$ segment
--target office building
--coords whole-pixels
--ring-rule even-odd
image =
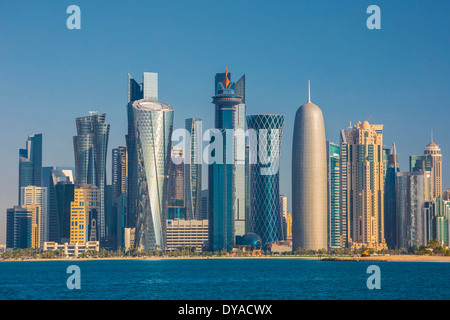
[[[169,170],[171,163],[171,138],[173,127],[173,109],[168,105],[155,100],[147,99],[141,99],[129,104],[129,131],[127,138],[127,146],[129,163],[128,188],[128,217],[127,226],[135,224],[135,246],[147,251],[153,248],[163,249],[165,245],[165,232],[168,197]],[[135,131],[130,133],[130,129]]]
[[[129,250],[135,247],[135,228],[124,228],[124,244],[123,248],[126,250]]]
[[[76,243],[83,245],[90,241],[98,241],[99,230],[98,229],[98,219],[100,208],[100,194],[98,188],[94,185],[81,185],[74,189],[74,201],[71,202],[70,221],[70,243]]]
[[[77,258],[83,254],[89,251],[94,251],[98,253],[100,249],[100,245],[98,241],[89,241],[84,244],[74,243],[70,243],[44,242],[43,251],[58,251],[62,252],[63,257],[67,258],[69,257],[73,257]]]
[[[42,166],[42,134],[30,134],[26,142],[26,149],[19,149],[19,164],[18,203],[21,204],[21,188],[29,186],[36,186],[40,187],[42,184],[41,176]]]
[[[82,185],[89,184],[97,186],[100,199],[100,207],[98,223],[99,225],[99,241],[102,246],[106,238],[106,228],[107,224],[106,217],[106,164],[108,143],[110,126],[105,122],[106,118],[106,114],[97,114],[91,111],[89,116],[76,118],[77,135],[73,137],[75,161],[75,185]]]
[[[7,208],[7,216],[6,223],[7,221],[6,234],[6,247],[13,249],[19,248],[23,249],[32,247],[32,224],[33,212],[26,208],[18,206],[14,206],[13,208]]]
[[[210,148],[218,148],[212,150],[211,155],[215,159],[208,165],[209,217],[209,246],[211,251],[215,251],[225,249],[230,251],[235,243],[235,227],[236,211],[235,202],[236,196],[234,155],[235,151],[234,146],[234,135],[236,106],[242,103],[242,97],[235,95],[235,84],[230,80],[231,76],[226,69],[225,74],[216,74],[215,81],[215,91],[216,95],[212,99],[215,106],[215,129],[210,130],[211,138]]]
[[[245,234],[250,233],[251,231],[250,221],[251,219],[251,171],[250,150],[250,146],[247,142],[245,150],[245,159],[246,157],[245,164]]]
[[[442,157],[441,150],[438,145],[431,141],[426,147],[423,155],[410,156],[410,171],[429,171],[432,177],[431,182],[430,199],[426,201],[429,201],[433,200],[437,197],[442,195]]]
[[[450,202],[443,200],[442,196],[438,196],[435,200],[425,202],[424,207],[424,228],[425,238],[427,242],[431,240],[437,240],[441,245],[444,244],[448,246],[450,242]]]
[[[48,199],[47,194],[47,188],[43,187],[30,186],[26,187],[21,187],[21,201],[20,205],[24,207],[25,206],[38,206],[39,208],[37,209],[33,207],[33,212],[39,211],[39,216],[33,217],[33,225],[39,225],[39,230],[34,232],[36,233],[35,238],[36,241],[36,237],[39,237],[39,245],[33,245],[37,248],[42,246],[44,241],[47,241],[46,237],[48,229],[47,202]]]
[[[397,154],[395,143],[393,143],[390,153],[386,170],[384,193],[384,217],[385,235],[386,245],[392,249],[396,247],[398,243],[397,234],[398,229],[397,220],[397,207],[396,203],[397,179],[397,175],[399,171],[398,155]],[[403,192],[407,190],[405,189]]]
[[[351,248],[359,248],[363,247],[372,248],[378,250],[386,248],[384,237],[384,196],[385,162],[383,158],[383,125],[371,125],[366,119],[363,123],[359,122],[351,128],[342,130],[341,135],[341,148],[346,150],[346,158],[341,157],[342,167],[345,162],[346,174],[346,184],[345,189],[347,194],[342,196],[347,200],[346,208],[348,211],[340,213],[347,216],[348,226],[348,237],[346,241]]]
[[[280,195],[279,200],[280,212],[282,219],[282,240],[287,240],[287,217],[288,211],[287,196],[283,195]]]
[[[327,151],[327,213],[328,221],[327,225],[328,233],[328,249],[336,249],[341,247],[341,234],[340,225],[341,221],[340,210],[340,145],[327,141],[326,145]]]
[[[202,207],[202,219],[199,220],[204,220],[209,219],[209,193],[208,189],[206,189],[201,191]]]
[[[427,245],[427,240],[424,231],[425,227],[424,222],[423,213],[425,201],[425,172],[397,172],[396,177],[395,193],[396,197],[396,208],[395,221],[386,221],[391,225],[385,229],[396,228],[385,234],[391,237],[395,236],[395,239],[390,239],[389,248],[393,249],[397,249],[401,248],[408,249],[414,246],[418,247]]]
[[[189,142],[186,150],[184,172],[185,173],[184,180],[185,191],[184,193],[187,219],[191,219],[202,220],[202,160],[203,162],[202,153],[202,120],[197,118],[190,118],[185,120],[185,128],[189,134]]]
[[[205,242],[208,241],[208,220],[200,220],[192,219],[188,220],[177,219],[173,220],[167,220],[166,231],[167,229],[167,239],[166,250],[170,250],[188,248],[193,249],[200,250]]]
[[[282,213],[280,212],[279,171],[281,152],[281,144],[283,128],[285,117],[281,115],[265,114],[247,116],[248,128],[255,130],[256,135],[250,135],[250,148],[253,149],[258,156],[256,163],[251,165],[251,219],[251,224],[252,232],[256,234],[261,238],[263,245],[283,240],[282,217]]]
[[[314,250],[327,249],[327,176],[326,153],[326,144],[324,122],[321,109],[310,101],[310,91],[308,88],[308,101],[298,109],[295,118],[292,155],[292,236],[293,245],[292,248],[294,251],[300,248]]]
[[[30,212],[31,212],[31,247],[32,249],[36,249],[41,247],[41,234],[40,229],[41,223],[40,218],[41,220],[41,205],[33,204],[34,205],[29,205],[26,204],[21,206],[26,209]]]
[[[128,129],[126,136],[126,143],[128,162],[127,206],[127,215],[126,228],[136,228],[137,223],[139,190],[136,189],[138,185],[137,181],[138,177],[138,166],[139,162],[137,158],[136,141],[135,130],[136,132],[133,104],[135,101],[143,99],[149,99],[158,101],[158,73],[143,72],[143,82],[139,83],[128,74],[128,92],[127,107]]]
[[[113,197],[114,199],[127,192],[127,185],[128,163],[127,150],[125,146],[120,146],[112,150],[112,175],[111,177],[113,193]]]
[[[234,199],[235,217],[234,221],[235,229],[235,236],[243,236],[246,232],[246,221],[248,221],[246,214],[246,172],[247,168],[246,161],[246,147],[248,143],[247,138],[244,134],[246,130],[246,115],[245,92],[245,73],[235,84],[235,94],[241,98],[241,102],[235,106],[236,110],[234,114],[234,127],[235,131],[234,148],[234,162],[235,190]]]
[[[75,190],[73,170],[53,170],[49,173],[51,174],[49,192],[49,201],[48,205],[49,209],[48,226],[48,238],[49,242],[55,242],[62,243],[70,241],[70,207],[71,203],[74,199],[74,188]]]
[[[50,195],[52,190],[54,190],[54,184],[51,190],[51,180],[53,184],[53,172],[56,170],[66,170],[66,172],[71,172],[71,176],[74,177],[75,167],[55,166],[47,166],[42,168],[42,187],[47,189],[46,212],[42,210],[42,215],[47,218],[45,220],[43,219],[42,223],[45,224],[45,234],[41,235],[41,241],[49,241],[50,219]],[[66,180],[66,176],[61,179]]]
[[[169,164],[169,170],[168,193],[168,205],[171,206],[181,207],[185,207],[185,197],[184,190],[185,192],[184,181],[184,171],[185,167],[184,162],[184,149],[177,147],[171,147],[171,160]]]

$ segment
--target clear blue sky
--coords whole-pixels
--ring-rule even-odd
[[[290,196],[291,182],[290,176],[293,121],[297,108],[307,100],[307,79],[311,80],[312,101],[321,107],[324,114],[327,139],[339,142],[339,129],[372,116],[369,122],[384,124],[384,144],[389,147],[395,140],[399,152],[401,171],[407,171],[409,154],[421,154],[429,142],[431,128],[443,154],[444,189],[450,187],[450,150],[449,133],[450,81],[449,1],[384,1],[380,0],[324,1],[205,0],[201,1],[80,1],[22,1],[0,0],[0,144],[2,149],[0,175],[0,244],[5,242],[6,209],[17,203],[18,165],[18,149],[24,147],[28,133],[42,133],[44,142],[43,165],[74,166],[72,136],[76,134],[74,117],[87,115],[90,110],[104,111],[111,126],[109,149],[125,144],[126,123],[127,72],[140,81],[144,71],[159,72],[159,99],[175,108],[175,128],[182,127],[186,117],[201,117],[204,121],[204,128],[212,127],[214,112],[212,102],[214,75],[228,67],[234,81],[246,73],[247,87],[247,113],[278,113],[286,116],[283,140],[281,171],[281,192]],[[371,3],[381,7],[381,30],[368,30],[366,9]],[[73,3],[81,8],[81,30],[68,30],[66,8]],[[110,168],[111,154],[109,150],[108,159]]]

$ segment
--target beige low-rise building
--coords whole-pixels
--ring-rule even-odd
[[[66,257],[77,257],[84,252],[89,251],[94,251],[99,252],[99,241],[89,241],[84,244],[72,243],[66,243],[60,244],[56,242],[44,242],[43,251],[52,250],[56,251],[57,250],[63,250],[63,255]]]
[[[208,241],[208,220],[192,220],[176,219],[174,220],[167,220],[166,225],[166,237],[167,241],[166,248],[168,250],[178,249],[183,247],[190,248],[194,247],[200,251],[204,242]]]

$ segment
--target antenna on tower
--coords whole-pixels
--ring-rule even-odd
[[[311,102],[310,95],[310,80],[308,80],[308,102]]]
[[[431,129],[431,142],[433,142],[433,129]]]

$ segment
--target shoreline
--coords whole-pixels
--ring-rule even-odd
[[[246,256],[240,257],[229,257],[225,256],[221,257],[196,257],[198,256],[190,257],[117,257],[95,258],[56,258],[48,259],[44,258],[16,259],[0,260],[0,262],[20,262],[53,261],[77,261],[124,260],[188,260],[227,259],[231,260],[236,259],[296,259],[324,261],[366,261],[399,262],[450,262],[450,256],[425,256],[403,255],[391,255],[387,256],[374,256],[364,257],[340,256],[342,257],[324,256],[320,257],[316,256],[256,256],[250,257]]]

